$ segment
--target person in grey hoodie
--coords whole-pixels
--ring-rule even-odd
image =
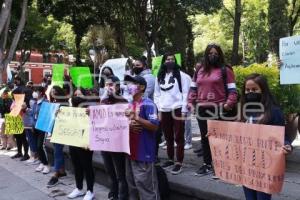
[[[146,58],[142,57],[143,58],[136,59],[134,63],[133,62],[133,67],[132,72],[134,76],[138,76],[137,75],[142,77],[146,80],[147,84],[147,87],[144,94],[144,97],[151,98],[149,99],[153,100],[153,97],[155,85],[155,78],[152,74],[150,69],[147,66]]]

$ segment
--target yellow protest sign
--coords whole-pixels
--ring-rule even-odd
[[[22,134],[24,130],[24,127],[23,122],[21,117],[19,116],[14,117],[14,116],[7,114],[5,116],[5,134]]]
[[[89,118],[87,114],[86,113],[86,109],[84,108],[65,107],[61,107],[55,120],[55,122],[51,139],[51,142],[54,143],[63,144],[73,146],[86,148],[88,147],[89,139]]]
[[[24,94],[16,94],[12,95],[14,96],[14,101],[10,114],[11,115],[17,117],[15,116],[19,115],[20,111],[21,111],[23,102],[24,102],[25,96]]]

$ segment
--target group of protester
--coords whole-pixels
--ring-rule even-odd
[[[35,170],[45,174],[50,172],[49,162],[45,148],[45,141],[49,134],[34,128],[38,117],[41,104],[46,101],[59,103],[63,106],[86,107],[89,115],[88,105],[103,104],[101,105],[130,104],[125,113],[130,120],[130,154],[111,152],[101,152],[105,167],[111,181],[108,199],[130,199],[157,200],[161,199],[157,174],[155,165],[158,164],[164,169],[175,175],[182,172],[184,160],[184,151],[191,148],[191,115],[195,113],[201,134],[201,144],[204,164],[194,174],[202,176],[214,173],[211,152],[207,132],[207,119],[222,120],[229,120],[238,105],[238,94],[235,82],[235,77],[232,68],[225,63],[224,56],[220,46],[213,44],[207,46],[202,62],[197,63],[195,72],[192,78],[181,70],[174,54],[164,54],[157,77],[153,76],[147,65],[147,60],[143,57],[134,61],[131,72],[123,77],[116,77],[112,69],[108,66],[103,67],[100,82],[99,92],[80,88],[74,90],[71,84],[66,84],[62,87],[56,86],[47,87],[39,86],[34,88],[31,82],[24,86],[20,77],[15,77],[14,81],[15,85],[10,94],[9,88],[4,91],[1,98],[1,117],[8,113],[13,103],[13,94],[25,94],[25,100],[20,115],[22,116],[25,129],[23,134],[13,136],[2,133],[1,138],[2,150],[9,150],[15,146],[14,141],[16,141],[18,153],[11,158],[15,159],[20,158],[28,164],[38,165]],[[244,82],[239,100],[243,109],[247,109],[247,103],[254,103],[262,105],[264,109],[260,112],[248,112],[239,120],[246,123],[251,123],[284,126],[285,122],[282,112],[276,103],[270,91],[266,78],[259,74],[251,74]],[[84,200],[94,199],[93,187],[95,179],[92,160],[94,152],[87,149],[69,146],[69,151],[75,172],[76,188],[67,197],[71,199],[84,195]],[[54,169],[55,173],[47,185],[51,187],[56,185],[61,177],[65,177],[63,145],[54,143]],[[271,199],[271,195],[243,187],[246,200],[266,200]],[[158,149],[162,135],[164,135],[168,157],[167,161],[159,164]],[[287,140],[282,148],[285,154],[291,152],[291,143]],[[87,193],[83,189],[83,180],[85,176],[87,184]],[[31,152],[31,157],[29,160],[28,145]],[[124,77],[124,83],[120,82]]]

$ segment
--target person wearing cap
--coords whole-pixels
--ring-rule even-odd
[[[157,106],[160,113],[161,119],[161,124],[164,135],[167,143],[167,147],[168,161],[162,164],[162,168],[167,170],[171,170],[171,173],[175,175],[180,173],[182,170],[182,165],[184,157],[184,149],[185,141],[184,137],[185,125],[185,117],[188,111],[187,105],[188,95],[190,84],[190,80],[185,73],[181,72],[178,65],[174,54],[167,53],[163,56],[162,60],[162,64],[159,71],[155,84],[154,101]],[[174,162],[174,145],[175,141],[177,146],[176,150],[176,154],[177,162]]]
[[[157,176],[155,167],[156,155],[156,134],[159,124],[157,113],[157,109],[154,103],[151,99],[143,97],[143,95],[147,87],[147,82],[142,76],[134,76],[134,77],[127,75],[124,80],[128,85],[128,93],[134,97],[129,109],[126,112],[126,116],[128,116],[130,120],[130,149],[131,155],[126,160],[126,177],[128,185],[130,199],[156,200],[160,200]]]
[[[108,195],[108,199],[128,200],[128,188],[126,179],[125,162],[126,154],[119,152],[110,152],[102,151],[101,153],[104,161],[104,165],[107,172],[111,181],[110,187],[110,191]],[[114,76],[111,76],[105,79],[105,90],[107,94],[106,98],[102,99],[101,102],[102,105],[109,105],[125,103],[126,104],[129,102],[121,96],[120,85],[120,81],[118,77]]]

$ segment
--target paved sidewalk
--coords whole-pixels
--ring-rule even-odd
[[[32,166],[25,165],[25,163],[20,161],[11,159],[10,156],[17,152],[11,151],[10,152],[4,151],[0,151],[0,200],[53,200],[51,199],[60,200],[64,200],[69,199],[65,196],[68,194],[75,188],[75,180],[74,175],[70,172],[68,172],[68,176],[62,179],[58,185],[52,188],[47,188],[46,185],[50,179],[53,173],[45,175],[34,170],[36,166]],[[105,187],[96,183],[94,189],[96,197],[95,200],[103,200],[107,199],[108,189]],[[85,180],[84,182],[84,188],[85,186]]]

